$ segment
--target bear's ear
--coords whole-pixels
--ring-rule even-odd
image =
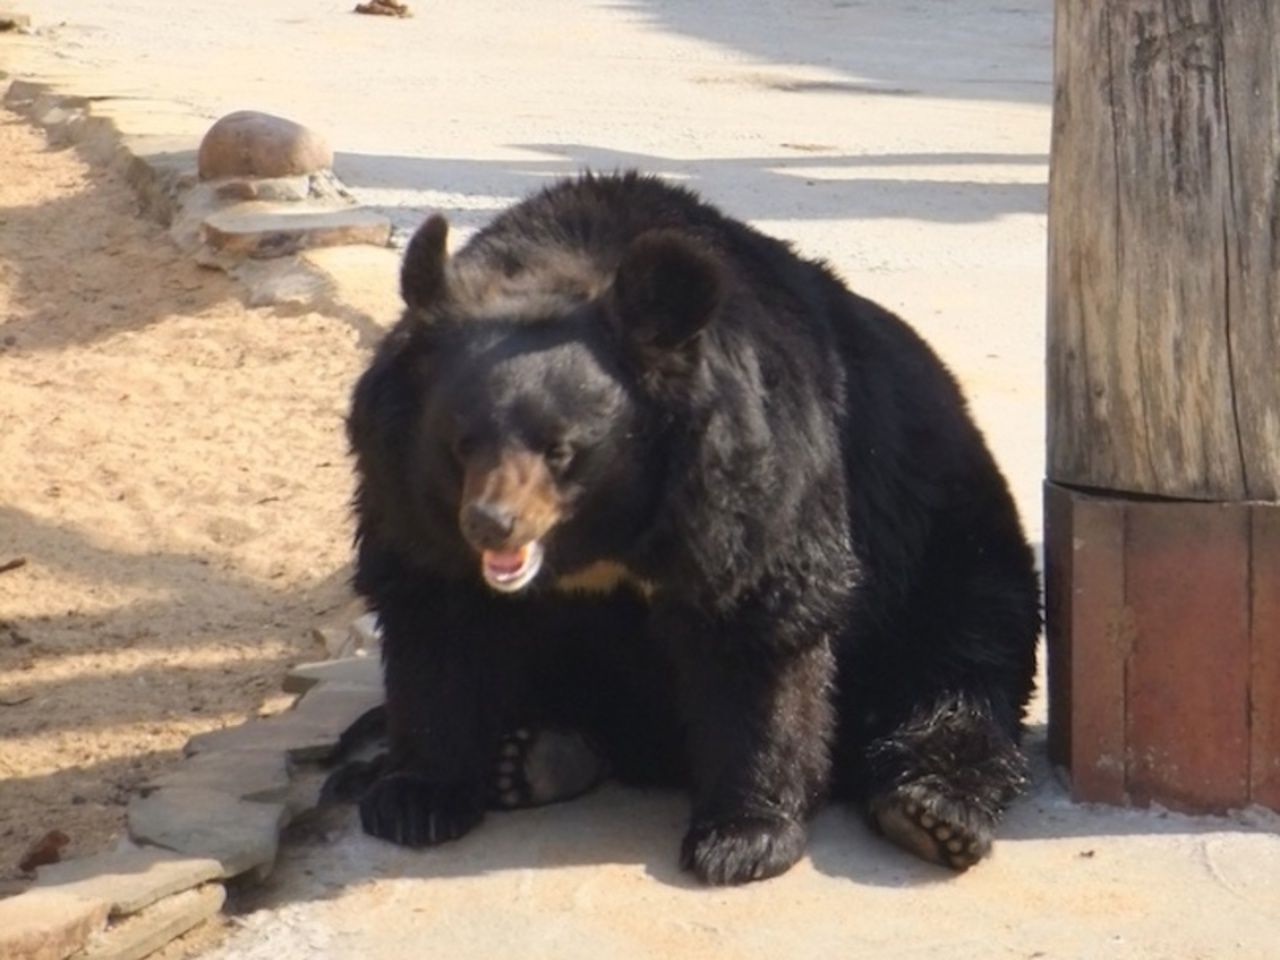
[[[402,263],[400,279],[402,297],[408,307],[424,309],[438,303],[445,295],[446,277],[448,221],[441,215],[433,214],[416,231],[409,243]]]
[[[612,293],[612,311],[623,340],[649,362],[660,361],[663,355],[676,353],[689,344],[714,316],[724,296],[725,280],[723,268],[713,254],[692,239],[672,231],[654,230],[642,234],[629,244],[615,276]]]

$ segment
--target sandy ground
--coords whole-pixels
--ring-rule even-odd
[[[363,356],[353,327],[318,314],[244,308],[231,281],[179,254],[161,229],[136,217],[133,195],[115,174],[86,166],[73,151],[49,149],[41,132],[0,111],[0,564],[25,559],[25,565],[0,574],[0,879],[14,882],[25,847],[53,828],[68,834],[68,857],[108,847],[119,830],[129,790],[175,758],[189,735],[280,707],[279,682],[286,664],[323,655],[310,629],[348,602],[350,474],[341,427],[347,394]]]
[[[1043,440],[1045,206],[1049,134],[1051,0],[540,0],[536,3],[477,0],[462,4],[412,3],[414,18],[355,16],[353,0],[273,0],[246,14],[224,0],[187,0],[179,17],[161,0],[41,0],[27,5],[38,34],[0,42],[0,70],[99,97],[93,111],[150,134],[199,134],[228,110],[265,109],[304,123],[328,137],[335,151],[335,171],[360,201],[388,214],[403,234],[429,208],[449,215],[456,241],[510,203],[560,174],[635,166],[696,188],[725,209],[829,262],[861,292],[910,317],[965,378],[1033,536],[1038,537]]]

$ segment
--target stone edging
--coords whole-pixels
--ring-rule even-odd
[[[0,957],[10,960],[140,960],[221,910],[228,881],[259,881],[273,869],[281,830],[317,809],[324,772],[317,761],[328,755],[351,722],[383,698],[375,623],[366,614],[349,631],[317,630],[333,660],[301,665],[287,675],[284,688],[301,696],[285,714],[195,736],[184,748],[186,759],[147,786],[128,806],[128,835],[116,850],[39,868],[34,886],[0,902]],[[201,183],[196,172],[197,142],[175,138],[130,135],[109,118],[94,115],[92,99],[53,92],[44,85],[0,76],[4,105],[45,129],[53,143],[73,143],[91,163],[119,168],[139,199],[142,212],[168,227],[177,244],[205,265],[222,268],[247,283],[250,304],[299,299],[321,310],[334,278],[294,254],[317,247],[353,243],[389,244],[390,225],[386,218],[357,207],[331,172],[271,180],[238,178]]]
[[[222,269],[243,283],[250,306],[286,303],[331,309],[344,298],[332,289],[335,279],[332,273],[312,263],[307,254],[334,248],[378,250],[393,261],[398,257],[390,248],[393,227],[388,217],[359,205],[329,168],[302,175],[272,178],[238,176],[201,181],[196,167],[200,141],[196,136],[169,136],[128,131],[128,113],[116,103],[114,115],[92,98],[55,90],[46,84],[12,77],[0,71],[3,105],[44,129],[52,144],[73,144],[90,163],[119,170],[137,197],[141,213],[167,227],[175,243],[204,266]],[[189,128],[204,122],[191,116],[189,109],[174,104],[172,125]]]
[[[301,694],[291,709],[279,715],[199,735],[187,742],[184,760],[146,786],[128,805],[128,836],[112,851],[39,868],[33,887],[0,903],[0,956],[10,960],[140,960],[221,910],[227,881],[256,882],[266,878],[275,863],[281,831],[317,810],[325,771],[320,762],[332,752],[344,730],[363,713],[383,700],[380,655],[368,615],[353,623],[349,643],[358,655],[297,666],[285,677],[284,690]]]

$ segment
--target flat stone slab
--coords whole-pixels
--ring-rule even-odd
[[[262,802],[283,802],[289,791],[289,767],[286,751],[282,749],[249,748],[242,749],[199,752],[185,760],[175,768],[150,781],[149,786],[158,788],[171,787],[210,790],[230,794],[241,799]]]
[[[363,208],[309,203],[281,204],[248,201],[210,215],[202,222],[201,237],[203,243],[217,253],[259,259],[287,256],[306,249],[353,244],[388,245],[392,226],[388,218]]]
[[[351,625],[351,633],[358,638],[360,646],[365,649],[371,651],[380,649],[382,633],[378,616],[374,613],[365,613],[355,619]]]
[[[0,956],[6,960],[63,960],[85,945],[90,936],[105,927],[110,905],[102,899],[86,899],[57,890],[35,889],[11,898],[0,900]]]
[[[115,851],[72,860],[39,868],[35,889],[63,893],[88,900],[106,901],[113,917],[134,913],[165,897],[194,888],[222,875],[222,865],[214,859],[186,857],[160,848]]]
[[[291,779],[290,790],[286,803],[291,824],[306,819],[320,808],[324,785],[331,771],[327,768],[302,769]]]
[[[221,179],[209,182],[215,196],[223,201],[302,202],[310,200],[310,176],[299,176],[264,178],[250,177]]]
[[[364,613],[341,624],[325,624],[315,627],[312,633],[324,646],[329,659],[342,659],[357,656],[380,655],[381,632],[377,615],[372,613]]]
[[[141,960],[218,912],[226,899],[225,889],[219,884],[210,884],[197,889],[187,890],[156,902],[140,913],[113,924],[107,929],[91,937],[83,952],[76,955],[75,960]]]
[[[347,630],[337,627],[315,627],[312,632],[313,636],[323,644],[327,655],[332,658],[341,658],[349,656],[354,653],[357,648],[356,638]]]
[[[280,751],[297,762],[324,759],[331,752],[342,730],[334,731],[331,724],[314,722],[293,712],[289,712],[279,716],[266,719],[252,720],[240,725],[200,734],[190,739],[184,747],[184,752],[189,756],[228,751]]]
[[[295,706],[294,711],[299,718],[317,727],[331,731],[335,741],[356,719],[369,710],[383,703],[384,697],[382,689],[363,685],[332,683],[324,683],[307,692]]]
[[[282,686],[286,692],[303,693],[320,683],[331,683],[372,687],[382,691],[383,681],[380,659],[374,656],[348,658],[340,660],[300,664],[288,672]]]
[[[154,844],[190,856],[216,860],[221,865],[221,876],[230,878],[255,869],[263,876],[273,867],[277,851],[279,833],[286,820],[286,810],[283,804],[244,801],[230,795],[208,790],[168,788],[134,800],[129,805],[127,817],[130,836],[137,842]]]

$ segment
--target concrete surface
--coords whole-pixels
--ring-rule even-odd
[[[360,200],[389,215],[403,234],[429,208],[444,211],[464,233],[547,178],[582,167],[636,166],[687,182],[735,213],[829,261],[861,292],[896,308],[929,337],[959,373],[1011,482],[1032,536],[1039,539],[1043,438],[1044,217],[1049,125],[1051,0],[904,0],[897,2],[666,0],[415,3],[413,20],[354,16],[347,0],[283,0],[239,7],[209,0],[173,5],[153,0],[43,0],[31,10],[37,35],[0,41],[0,70],[99,98],[94,107],[139,136],[198,136],[216,117],[236,109],[268,110],[316,127],[336,146],[336,171]],[[674,868],[685,808],[679,798],[609,789],[563,807],[491,817],[478,833],[435,852],[408,852],[362,837],[351,815],[292,834],[268,884],[240,905],[248,911],[216,958],[361,957],[820,957],[1271,958],[1280,948],[1280,820],[1256,811],[1222,819],[1072,806],[1044,762],[1040,729],[1030,743],[1038,761],[1035,790],[1012,812],[993,860],[958,878],[916,862],[876,841],[846,811],[829,810],[816,822],[811,856],[784,878],[740,890],[699,890]]]
[[[1213,958],[1275,958],[1280,933],[1280,839],[1259,823],[1080,808],[1069,803],[1042,770],[1035,795],[1014,809],[991,861],[955,878],[886,847],[844,810],[828,810],[816,822],[810,857],[778,880],[741,889],[700,889],[674,867],[685,807],[679,798],[611,789],[559,807],[490,817],[474,835],[426,854],[399,849],[363,836],[350,821],[328,839],[286,844],[276,871],[226,947],[210,955],[220,960],[501,957],[703,960],[707,958],[974,958]]]

